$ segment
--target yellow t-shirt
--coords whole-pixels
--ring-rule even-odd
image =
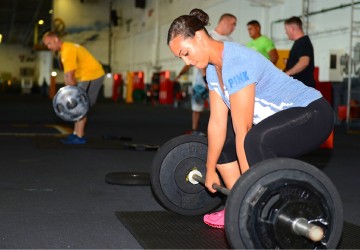
[[[88,81],[99,78],[105,74],[102,66],[90,53],[87,49],[82,46],[78,44],[67,42],[63,42],[61,49],[61,61],[63,65],[64,73],[66,73],[70,71],[75,70],[75,77],[80,81]]]

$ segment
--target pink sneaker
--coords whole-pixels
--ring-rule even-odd
[[[209,214],[204,215],[203,220],[204,218],[204,223],[212,227],[217,228],[224,228],[225,208],[224,210],[223,210]]]

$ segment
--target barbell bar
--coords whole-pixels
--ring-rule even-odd
[[[278,215],[278,217],[282,222],[288,224],[293,232],[298,235],[306,237],[310,240],[317,242],[322,240],[324,236],[324,230],[319,226],[310,223],[307,219],[303,218],[297,218],[293,219],[283,214]],[[196,169],[192,169],[194,170],[190,171],[187,177],[189,182],[195,185],[199,183],[205,185],[205,180],[202,176],[201,172]],[[222,186],[217,184],[213,184],[212,187],[219,192],[227,196],[230,194],[230,190]]]
[[[203,183],[201,184],[205,185],[205,180],[202,176],[201,172],[196,169],[190,171],[188,175],[188,181],[193,184],[195,185],[199,183]],[[222,186],[214,183],[212,187],[216,190],[227,196],[230,194],[230,190]]]

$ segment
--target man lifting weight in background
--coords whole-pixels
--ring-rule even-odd
[[[88,50],[81,45],[69,42],[63,42],[55,32],[46,32],[43,37],[43,42],[50,51],[59,52],[60,62],[60,66],[64,73],[64,79],[65,85],[76,85],[79,87],[84,89],[88,94],[90,101],[90,106],[93,106],[96,102],[99,91],[103,83],[105,73],[102,66],[91,54]],[[84,138],[85,132],[85,128],[87,121],[87,115],[80,120],[75,122],[74,127],[74,131],[65,139],[61,140],[62,143],[67,144],[84,144],[88,141]]]

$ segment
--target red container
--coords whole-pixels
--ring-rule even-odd
[[[145,85],[144,84],[144,75],[143,71],[139,71],[137,72],[133,72],[133,90],[144,90]]]
[[[158,75],[160,76],[159,91],[159,103],[162,104],[173,104],[174,102],[174,96],[173,83],[170,79],[170,71],[163,71]]]
[[[112,100],[115,102],[119,100],[119,97],[121,97],[122,89],[122,75],[120,74],[114,74],[113,79],[112,97]]]

